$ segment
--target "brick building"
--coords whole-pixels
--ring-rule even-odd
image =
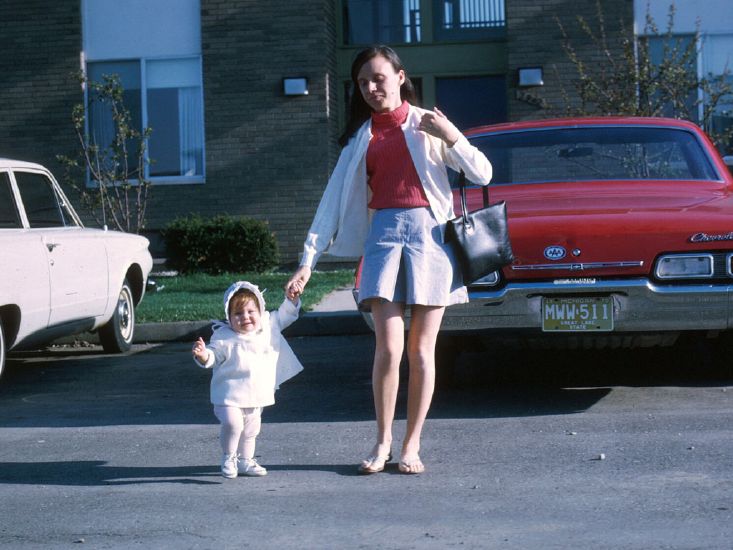
[[[439,105],[460,127],[561,114],[564,90],[572,91],[573,70],[561,48],[560,20],[581,50],[592,45],[576,24],[576,15],[595,19],[595,0],[285,0],[3,0],[0,12],[3,84],[0,88],[0,155],[39,162],[60,173],[56,155],[74,153],[75,143],[70,117],[73,105],[82,101],[82,92],[74,73],[83,68],[91,75],[119,68],[136,113],[153,129],[150,150],[157,162],[150,168],[153,187],[147,223],[155,254],[163,254],[155,233],[174,217],[195,213],[207,216],[223,213],[266,219],[278,238],[284,263],[295,262],[322,191],[339,151],[336,141],[343,125],[350,65],[354,53],[365,43],[385,42],[395,47],[418,86],[424,107]],[[634,0],[601,0],[609,34],[633,26]],[[520,87],[519,74],[530,79]]]

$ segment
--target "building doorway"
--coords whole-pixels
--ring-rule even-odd
[[[436,78],[436,106],[461,130],[480,125],[507,122],[507,109],[505,76],[497,76]]]

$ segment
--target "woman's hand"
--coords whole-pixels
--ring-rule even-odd
[[[304,291],[305,287],[311,276],[312,270],[307,266],[300,266],[290,278],[284,288],[285,292],[289,299],[297,298]]]
[[[286,296],[293,304],[297,306],[298,300],[303,291],[304,287],[303,283],[300,279],[296,279],[291,281],[286,289]]]
[[[450,148],[457,142],[461,135],[459,131],[436,106],[433,112],[425,113],[422,117],[418,127],[422,131],[428,134],[443,140]]]

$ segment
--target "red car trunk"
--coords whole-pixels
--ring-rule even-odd
[[[689,251],[701,249],[710,250],[710,241],[690,245],[693,234],[724,235],[733,231],[733,221],[729,214],[733,209],[733,199],[724,182],[706,181],[643,182],[615,181],[586,182],[579,183],[547,183],[489,186],[491,203],[504,199],[507,203],[511,242],[516,259],[513,265],[505,268],[504,273],[508,279],[536,279],[569,275],[596,276],[636,276],[649,274],[656,256],[661,252]],[[481,189],[468,189],[468,205],[470,210],[482,207]],[[557,248],[553,256],[545,256],[548,247],[562,247],[564,255],[560,257]],[[624,263],[624,265],[598,268],[590,264],[600,263]],[[460,202],[455,196],[455,211],[460,213]],[[556,263],[559,269],[551,268]]]

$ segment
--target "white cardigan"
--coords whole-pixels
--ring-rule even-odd
[[[368,206],[370,191],[367,184],[366,155],[371,136],[371,120],[368,120],[349,141],[342,151],[327,185],[304,244],[304,251],[300,264],[313,268],[324,251],[336,256],[361,256],[369,229],[370,217]],[[492,167],[487,158],[462,135],[451,148],[445,142],[418,129],[421,118],[427,111],[411,105],[405,122],[402,126],[409,152],[435,218],[444,229],[445,223],[454,217],[452,196],[446,170],[446,165],[457,171],[463,169],[468,180],[486,186],[492,177]]]
[[[302,371],[303,367],[280,332],[298,319],[299,301],[297,306],[286,299],[277,311],[264,312],[260,320],[261,326],[256,332],[243,334],[235,332],[229,325],[223,325],[216,329],[207,348],[208,356],[206,363],[202,364],[193,359],[201,368],[213,368],[210,390],[211,404],[243,408],[269,406],[275,403],[275,391],[280,384]]]

